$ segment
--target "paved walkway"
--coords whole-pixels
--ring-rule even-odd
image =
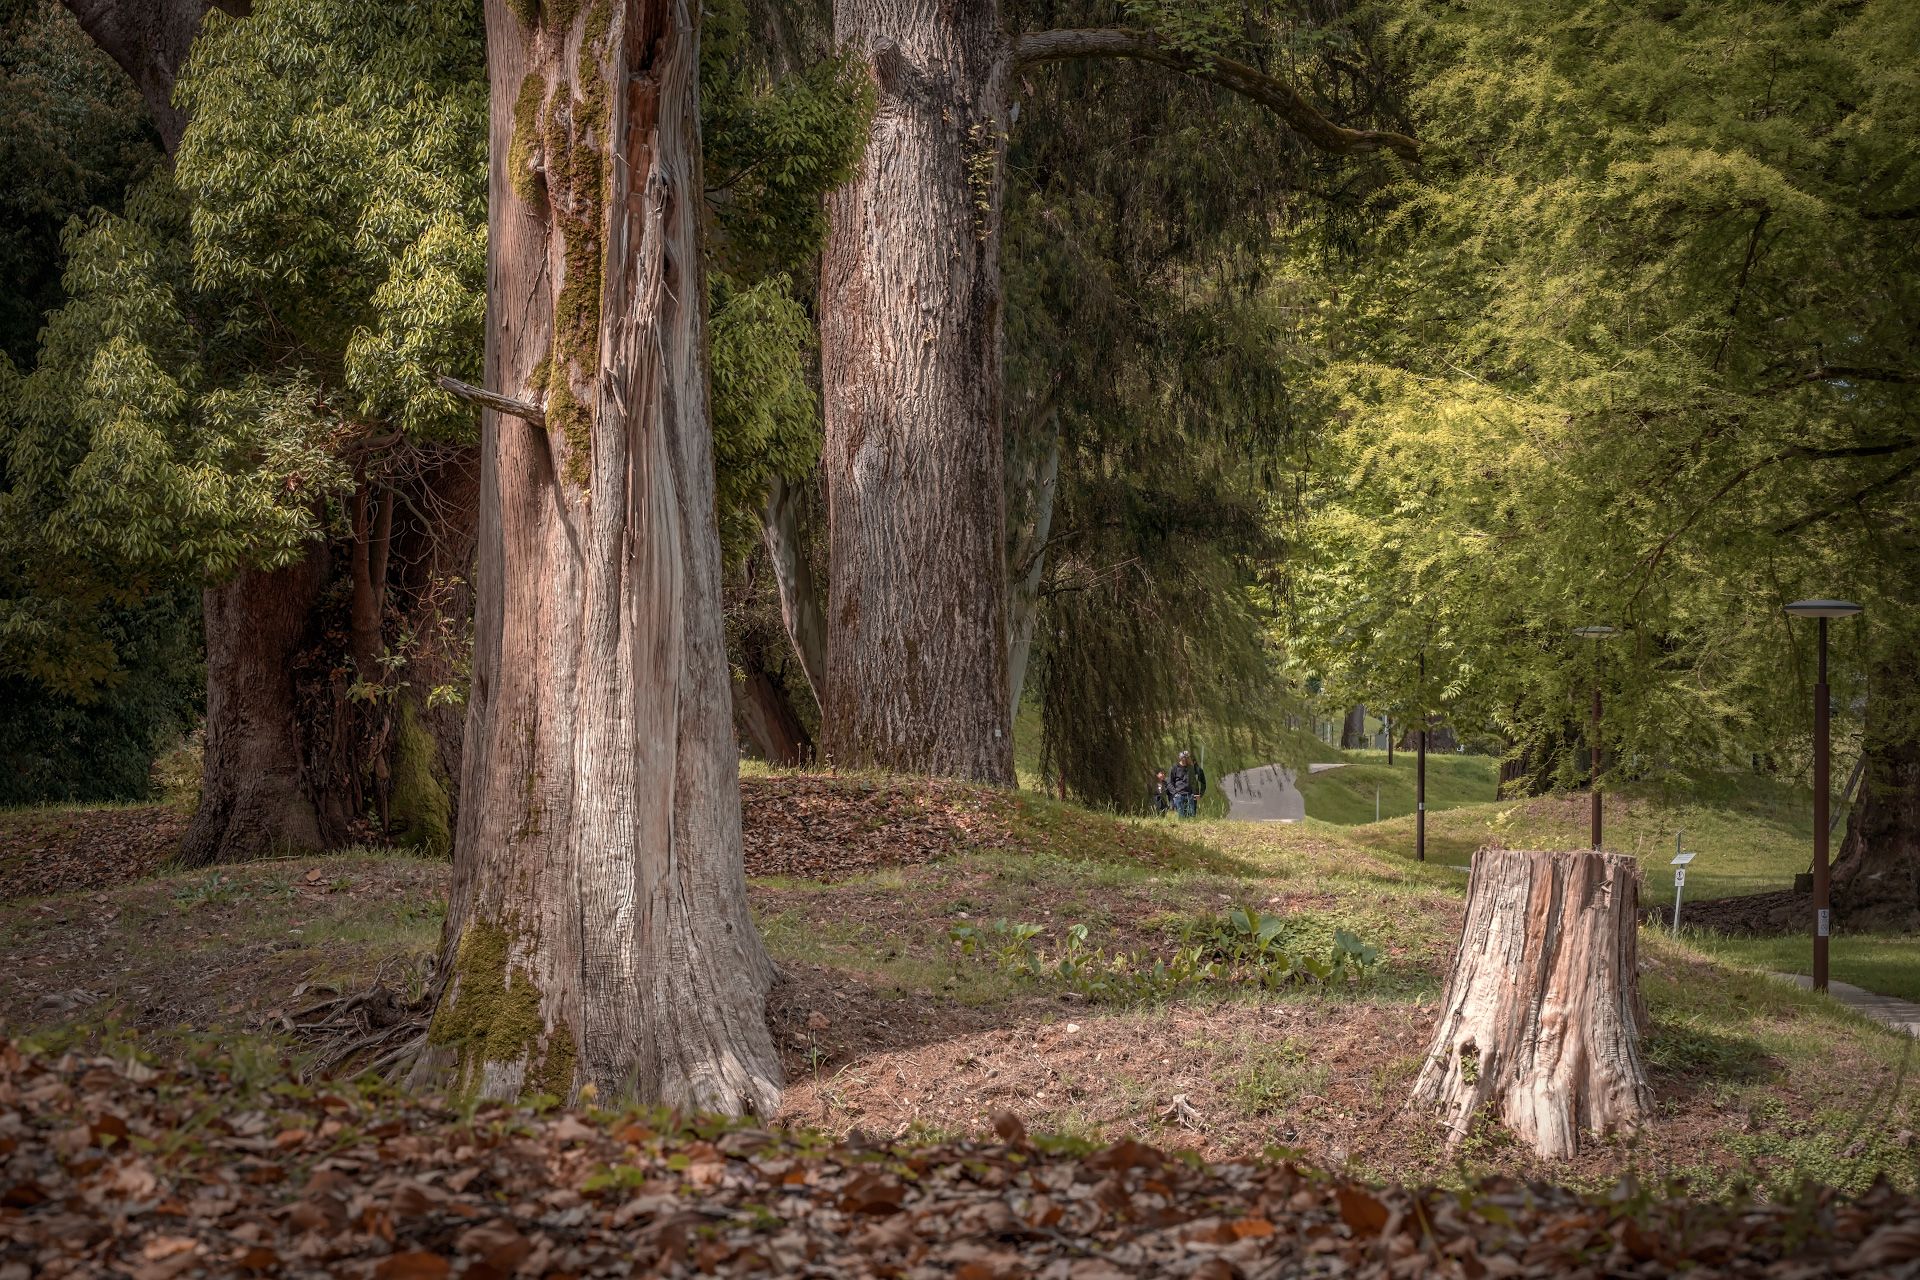
[[[1229,818],[1234,820],[1296,822],[1305,817],[1304,798],[1295,784],[1295,772],[1285,766],[1271,764],[1226,775],[1222,780],[1223,791],[1229,802]]]
[[[1850,984],[1829,979],[1829,994],[1838,1001],[1872,1019],[1911,1036],[1920,1036],[1920,1005],[1900,998],[1875,993]],[[1769,975],[1781,980],[1792,982],[1804,989],[1812,989],[1812,978],[1807,975],[1794,975],[1775,972]]]

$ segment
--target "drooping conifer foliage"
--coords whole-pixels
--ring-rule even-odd
[[[1280,126],[1265,106],[1207,79],[1153,67],[1093,61],[1041,69],[1024,83],[1008,168],[1009,560],[1016,628],[1029,591],[1048,776],[1090,801],[1141,806],[1155,760],[1165,764],[1178,744],[1205,745],[1217,770],[1270,759],[1300,698],[1273,638],[1268,580],[1287,552],[1268,513],[1291,504],[1315,404],[1296,359],[1318,299],[1277,263],[1311,227],[1328,243],[1340,236],[1392,170],[1329,156]],[[1398,70],[1375,16],[1330,5],[1282,12],[1149,12],[1197,49],[1281,68],[1326,116],[1377,127],[1400,127]],[[1036,540],[1030,461],[1057,448],[1058,478],[1047,532]],[[1098,13],[1043,5],[1026,19],[1035,26],[1087,26]]]

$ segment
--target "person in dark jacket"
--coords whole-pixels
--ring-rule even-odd
[[[1203,769],[1195,763],[1191,752],[1182,750],[1179,754],[1177,762],[1168,775],[1168,784],[1173,794],[1175,810],[1183,817],[1190,818],[1197,816],[1197,800],[1205,794],[1206,780]]]
[[[1157,770],[1151,791],[1151,806],[1153,814],[1157,817],[1170,813],[1173,809],[1172,793],[1165,770]]]

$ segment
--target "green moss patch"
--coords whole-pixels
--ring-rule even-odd
[[[564,1098],[569,1094],[576,1052],[572,1037],[565,1028],[547,1029],[542,1015],[539,989],[526,969],[510,962],[512,933],[500,923],[478,922],[465,928],[457,949],[451,999],[442,1000],[429,1028],[428,1043],[452,1049],[456,1057],[456,1093],[471,1091],[486,1063],[527,1063],[526,1092],[548,1092]],[[564,1076],[565,1088],[548,1087]]]

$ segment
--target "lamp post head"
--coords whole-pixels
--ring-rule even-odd
[[[1784,605],[1784,611],[1791,616],[1807,618],[1846,618],[1863,613],[1863,606],[1854,602],[1835,599],[1803,599]]]
[[[1617,629],[1608,625],[1590,625],[1573,629],[1573,634],[1582,638],[1598,640],[1610,637],[1619,633]]]

